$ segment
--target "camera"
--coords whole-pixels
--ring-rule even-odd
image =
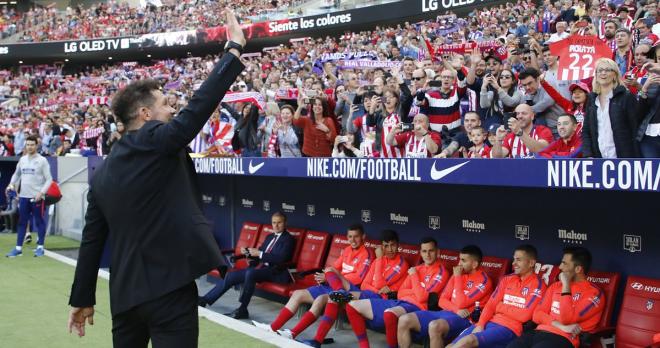
[[[509,119],[511,118],[515,118],[516,116],[514,112],[505,112],[503,116],[504,124],[504,126],[507,131],[510,131],[509,123]]]
[[[412,131],[414,129],[414,125],[411,123],[401,123],[401,130],[404,132],[408,131]]]
[[[339,142],[340,143],[346,143],[348,140],[349,139],[345,136],[338,136]]]
[[[487,76],[487,77],[491,75],[492,75],[492,70],[490,69],[485,69],[484,74],[485,72],[485,76]]]
[[[374,92],[375,90],[375,85],[368,85],[366,86],[365,87],[366,91],[369,92]]]

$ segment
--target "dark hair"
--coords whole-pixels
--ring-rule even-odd
[[[357,223],[349,226],[348,229],[350,231],[352,230],[357,231],[362,235],[364,235],[365,234],[363,225],[358,223]]]
[[[632,34],[632,32],[628,29],[624,27],[619,27],[615,32],[615,34],[622,32],[629,36],[633,35]]]
[[[160,89],[160,85],[155,79],[147,79],[134,82],[119,91],[112,100],[112,111],[127,127],[133,120],[137,118],[139,107],[151,107],[155,102],[153,91]]]
[[[530,76],[536,79],[540,76],[540,74],[538,70],[534,68],[527,68],[521,72],[518,77],[518,80],[521,81],[526,78]]]
[[[282,109],[287,109],[291,111],[292,115],[295,114],[295,110],[294,109],[291,105],[285,104],[280,107],[280,111],[284,110]]]
[[[514,251],[522,251],[528,255],[531,259],[537,260],[538,254],[537,250],[533,245],[529,244],[524,244],[516,247]]]
[[[566,114],[562,114],[564,115],[559,115],[559,117],[569,117],[572,123],[574,124],[578,124],[578,122],[575,116],[574,115]]]
[[[397,232],[393,230],[387,229],[382,231],[382,242],[390,242],[394,241],[398,243],[399,242],[399,238]]]
[[[571,259],[575,266],[580,266],[584,269],[584,273],[587,274],[590,269],[592,261],[592,256],[588,249],[581,247],[568,247],[563,250],[564,255],[568,254],[571,255]]]
[[[433,243],[436,248],[437,248],[438,245],[436,240],[432,237],[426,236],[428,237],[423,237],[420,244]]]
[[[30,141],[31,141],[35,142],[36,145],[38,142],[38,136],[34,135],[30,135],[27,137],[26,138],[25,142]]]
[[[283,219],[286,225],[287,220],[287,216],[281,211],[277,211],[272,214],[272,217],[279,217],[283,218]]]
[[[604,25],[609,24],[607,23],[612,23],[614,24],[616,29],[618,29],[620,26],[618,20],[616,20],[612,18],[607,20],[606,20]]]
[[[460,254],[465,254],[470,256],[476,260],[477,262],[481,263],[483,255],[483,254],[481,250],[478,246],[474,245],[467,245],[460,250]]]

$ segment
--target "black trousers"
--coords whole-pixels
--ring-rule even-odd
[[[507,348],[573,348],[572,343],[564,337],[550,332],[537,330],[533,330],[525,333],[507,345]]]
[[[251,298],[255,291],[256,282],[271,281],[277,281],[274,275],[274,270],[270,268],[257,268],[251,267],[245,269],[229,272],[226,274],[224,280],[203,296],[207,303],[213,304],[225,293],[234,286],[239,284],[243,284],[242,291],[239,298],[239,301],[243,307],[247,308],[251,299]]]
[[[146,348],[150,339],[153,348],[173,347],[192,348],[197,347],[199,329],[198,324],[197,285],[193,282],[188,285],[126,311],[113,316],[113,347],[118,348]]]

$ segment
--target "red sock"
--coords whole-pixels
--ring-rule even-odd
[[[361,314],[354,309],[349,303],[346,307],[346,314],[354,332],[357,337],[360,348],[369,348],[369,344],[368,337],[366,331],[366,326],[365,321]]]
[[[343,284],[340,278],[338,277],[336,273],[332,272],[326,272],[325,274],[325,278],[329,286],[334,290],[338,290],[343,289]]]
[[[287,307],[284,307],[280,312],[276,318],[272,323],[270,328],[274,331],[281,329],[284,324],[293,317],[294,313],[290,311]]]
[[[339,305],[334,302],[328,302],[326,305],[324,315],[320,319],[320,323],[315,337],[314,338],[317,342],[322,343],[327,334],[330,330],[333,324],[336,320],[338,315]]]
[[[308,327],[315,322],[317,318],[316,317],[311,311],[307,311],[302,317],[301,319],[291,331],[294,339]]]
[[[385,310],[383,318],[385,325],[385,331],[387,344],[389,348],[394,348],[398,347],[397,335],[397,331],[398,317],[393,313]]]

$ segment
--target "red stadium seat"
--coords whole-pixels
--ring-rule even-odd
[[[226,249],[221,251],[228,265],[233,265],[233,269],[245,269],[248,265],[247,259],[243,258],[238,260],[234,263],[229,260],[230,256],[238,256],[242,255],[241,249],[255,247],[261,231],[262,229],[262,225],[254,222],[244,222],[240,232],[239,237],[234,248],[232,249]],[[219,277],[219,272],[214,269],[207,274],[210,276]]]
[[[555,282],[560,272],[560,268],[556,265],[550,264],[545,264],[537,262],[535,266],[535,273],[541,275],[547,286],[548,285]]]
[[[660,279],[655,279],[633,276],[629,276],[625,288],[623,300],[616,327],[615,347],[620,348],[647,347],[653,345],[653,338],[660,328]]]
[[[588,276],[588,280],[603,290],[605,298],[603,313],[597,327],[592,333],[591,348],[597,348],[606,347],[605,341],[602,341],[602,338],[613,334],[614,330],[610,325],[620,280],[620,273],[608,272],[591,271]]]
[[[381,241],[377,240],[367,239],[364,244],[370,250],[371,250],[373,256],[375,257],[375,249],[380,246],[382,246],[382,245]]]
[[[411,267],[416,266],[421,262],[421,257],[420,250],[418,245],[400,244],[398,251],[403,255],[405,259]]]
[[[457,265],[459,261],[459,252],[454,250],[440,249],[438,251],[438,257],[445,267],[449,269]]]
[[[511,264],[511,259],[489,256],[484,256],[482,260],[481,266],[488,275],[492,280],[494,285],[493,288],[494,289],[498,283],[500,278],[506,274],[510,272]]]
[[[297,267],[296,271],[299,272],[322,268],[324,264],[324,258],[327,252],[331,235],[325,232],[313,231],[307,231],[301,244],[301,248],[297,258],[295,260]],[[284,297],[289,297],[292,292],[298,289],[301,289],[316,285],[313,274],[309,274],[301,279],[294,278],[294,282],[286,284],[275,283],[271,282],[264,282],[257,284],[257,288]]]
[[[287,229],[290,234],[296,239],[296,245],[294,251],[293,257],[292,259],[294,262],[298,260],[302,246],[305,235],[306,229],[302,228],[296,228],[288,227]]]

